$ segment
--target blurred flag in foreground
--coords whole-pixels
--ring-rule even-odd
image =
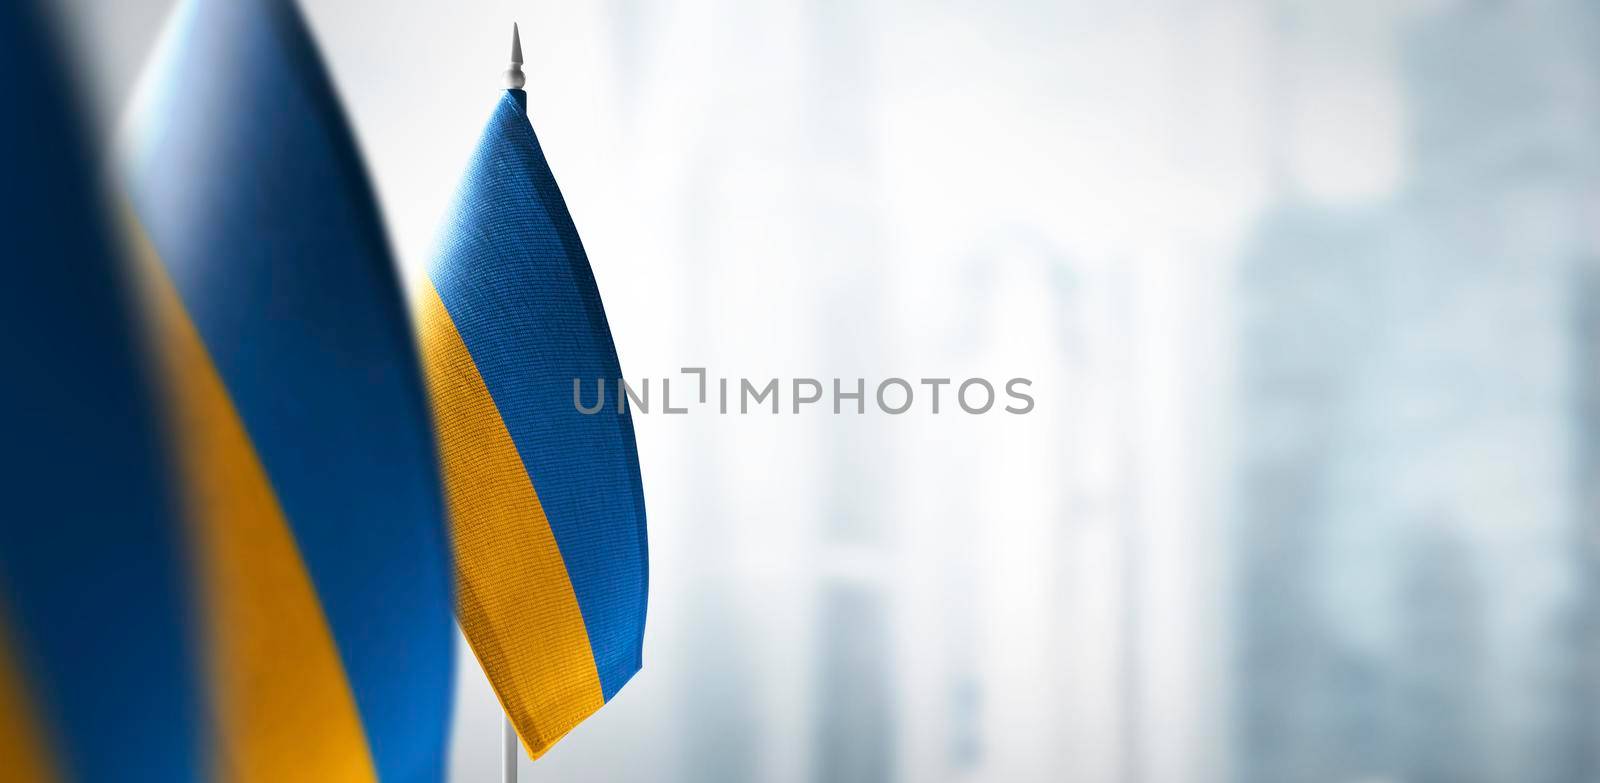
[[[70,87],[32,0],[0,2],[0,99],[11,113],[0,125],[0,226],[5,284],[0,287],[0,365],[6,368],[0,391],[7,455],[0,480],[6,507],[0,514],[0,781],[191,781],[201,779],[199,699],[184,602],[181,520],[169,496],[154,399],[141,372],[112,221],[104,208],[96,163],[74,113]]]
[[[288,0],[185,0],[172,20],[134,108],[125,168],[144,280],[174,408],[206,625],[220,777],[239,780],[436,781],[442,776],[452,674],[451,585],[435,447],[413,339],[378,213],[351,135],[304,23]]]
[[[469,166],[427,284],[419,291],[417,320],[435,413],[456,555],[458,620],[530,756],[535,758],[613,696],[640,667],[647,587],[645,512],[632,421],[621,408],[584,416],[573,405],[573,381],[621,378],[616,352],[589,262],[526,114],[526,93],[513,88],[501,95]]]

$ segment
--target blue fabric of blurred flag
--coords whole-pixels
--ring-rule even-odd
[[[0,2],[0,99],[11,113],[0,125],[0,224],[6,284],[0,287],[0,362],[7,370],[0,391],[7,454],[0,479],[7,505],[0,517],[0,780],[193,781],[202,778],[200,697],[184,586],[181,519],[169,488],[155,396],[141,365],[115,227],[103,203],[97,162],[73,104],[73,86],[35,1]]]
[[[440,780],[453,679],[450,563],[433,435],[413,339],[380,217],[352,136],[310,34],[293,3],[286,0],[186,0],[177,10],[139,94],[126,142],[125,178],[139,236],[142,274],[174,407],[204,610],[218,748],[215,775],[230,780]]]

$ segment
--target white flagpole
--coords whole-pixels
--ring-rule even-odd
[[[503,722],[501,740],[501,783],[518,783],[518,762],[520,755],[520,740],[508,715],[502,715]],[[523,89],[526,80],[522,70],[523,59],[518,28],[514,22],[512,48],[509,66],[504,73],[504,84],[507,89]]]
[[[503,725],[501,741],[501,779],[502,783],[517,783],[518,777],[519,741],[518,736],[509,718],[503,716]]]

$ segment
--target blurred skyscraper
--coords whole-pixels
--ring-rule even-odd
[[[816,659],[812,691],[813,752],[809,773],[816,783],[873,783],[894,780],[899,722],[891,667],[893,562],[898,543],[885,505],[899,473],[880,420],[858,419],[853,426],[836,429],[817,452],[822,494],[817,520],[821,556],[817,576]],[[883,268],[855,260],[882,256],[878,149],[873,135],[879,102],[875,10],[847,0],[810,0],[799,5],[799,23],[805,31],[800,102],[805,154],[813,175],[799,189],[798,218],[807,224],[805,251],[819,270],[827,270],[817,292],[820,307],[813,323],[823,342],[823,366],[850,391],[855,378],[866,378],[863,403],[872,410],[877,372],[886,363],[885,326],[879,305],[884,299]],[[844,401],[844,416],[853,416],[854,402]],[[823,398],[831,405],[834,390],[826,387]]]
[[[1595,613],[1593,468],[1595,331],[1593,274],[1600,38],[1588,3],[1549,0],[1542,2],[1458,2],[1425,11],[1399,37],[1411,161],[1398,193],[1375,203],[1332,208],[1310,203],[1289,186],[1258,227],[1240,266],[1236,508],[1235,768],[1243,781],[1593,781]]]

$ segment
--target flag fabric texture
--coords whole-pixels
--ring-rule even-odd
[[[624,407],[586,416],[574,406],[574,380],[620,379],[619,364],[592,270],[526,113],[526,93],[507,89],[494,109],[444,227],[437,257],[416,302],[416,318],[433,403],[455,549],[458,621],[528,752],[534,759],[611,698],[640,667],[648,577],[644,503],[632,421]]]
[[[353,140],[305,24],[289,0],[185,0],[175,13],[134,106],[124,168],[140,271],[172,408],[203,614],[216,749],[213,774],[225,780],[436,781],[443,777],[452,673],[451,567],[432,428],[413,338],[379,214]]]
[[[182,522],[167,482],[156,400],[139,363],[131,307],[123,281],[115,224],[104,207],[96,158],[76,115],[71,86],[34,0],[0,2],[0,99],[12,113],[0,126],[0,260],[7,281],[0,288],[0,362],[7,370],[0,397],[8,457],[0,478],[7,505],[0,517],[0,780],[180,782],[202,779],[200,698],[183,581]]]

